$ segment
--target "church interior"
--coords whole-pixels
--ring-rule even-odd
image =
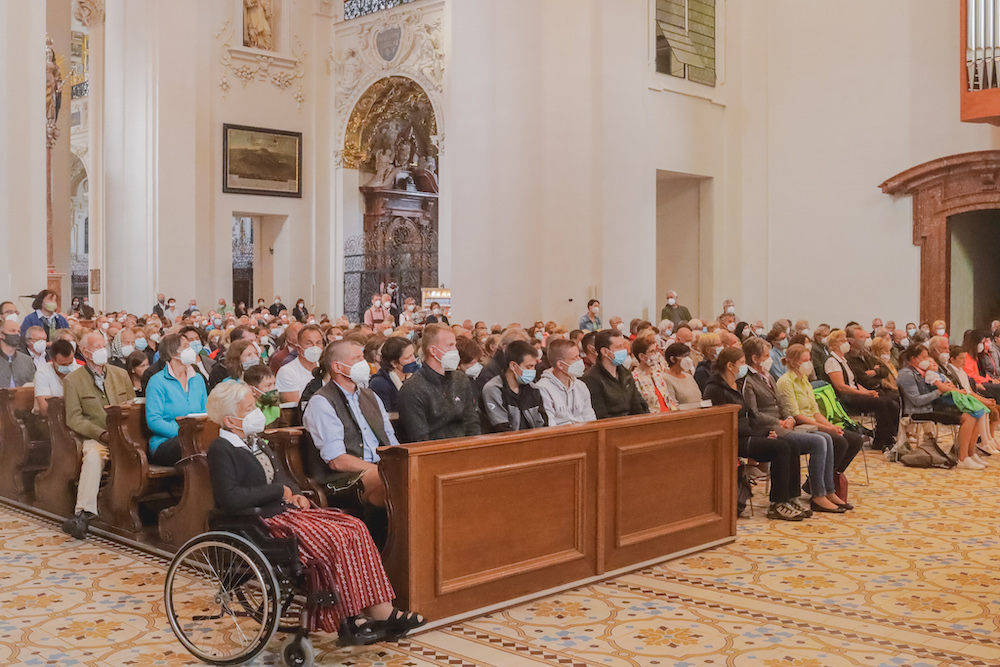
[[[0,280],[0,665],[172,667],[205,664],[382,667],[569,665],[575,667],[939,667],[1000,664],[1000,0],[0,0]]]

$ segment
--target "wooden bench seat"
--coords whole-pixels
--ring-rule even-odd
[[[37,475],[48,467],[50,453],[48,426],[44,419],[32,414],[34,403],[34,387],[0,388],[0,457],[0,495],[19,502],[31,502],[34,497],[34,480]]]
[[[65,411],[65,400],[59,396],[48,399],[48,421],[50,433],[50,460],[47,469],[39,474],[35,481],[35,507],[60,516],[69,516],[73,514],[76,500],[76,489],[82,462],[82,439],[67,427]]]

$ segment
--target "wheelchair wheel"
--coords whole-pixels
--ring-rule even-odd
[[[278,581],[272,567],[258,547],[242,537],[227,532],[209,532],[192,539],[177,552],[168,569],[165,584],[165,603],[171,628],[184,647],[201,661],[217,665],[240,664],[253,658],[265,648],[276,631],[280,614],[280,593]]]
[[[282,647],[282,657],[287,667],[312,667],[315,663],[315,650],[312,645],[310,640],[306,637],[299,639],[293,636]]]

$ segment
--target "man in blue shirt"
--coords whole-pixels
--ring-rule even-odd
[[[33,326],[41,326],[45,331],[47,340],[51,340],[52,333],[59,329],[68,328],[68,323],[65,317],[58,313],[58,295],[50,290],[43,290],[36,295],[32,304],[34,311],[27,316],[22,323],[20,328],[22,338],[27,339],[27,330]]]
[[[602,327],[602,322],[598,315],[600,308],[600,302],[595,299],[591,299],[588,303],[588,312],[580,318],[578,325],[579,329],[585,332],[600,331]]]

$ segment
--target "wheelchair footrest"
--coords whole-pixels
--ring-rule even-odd
[[[339,597],[335,591],[317,591],[310,594],[308,600],[309,604],[316,606],[331,606],[336,605],[339,601]]]

